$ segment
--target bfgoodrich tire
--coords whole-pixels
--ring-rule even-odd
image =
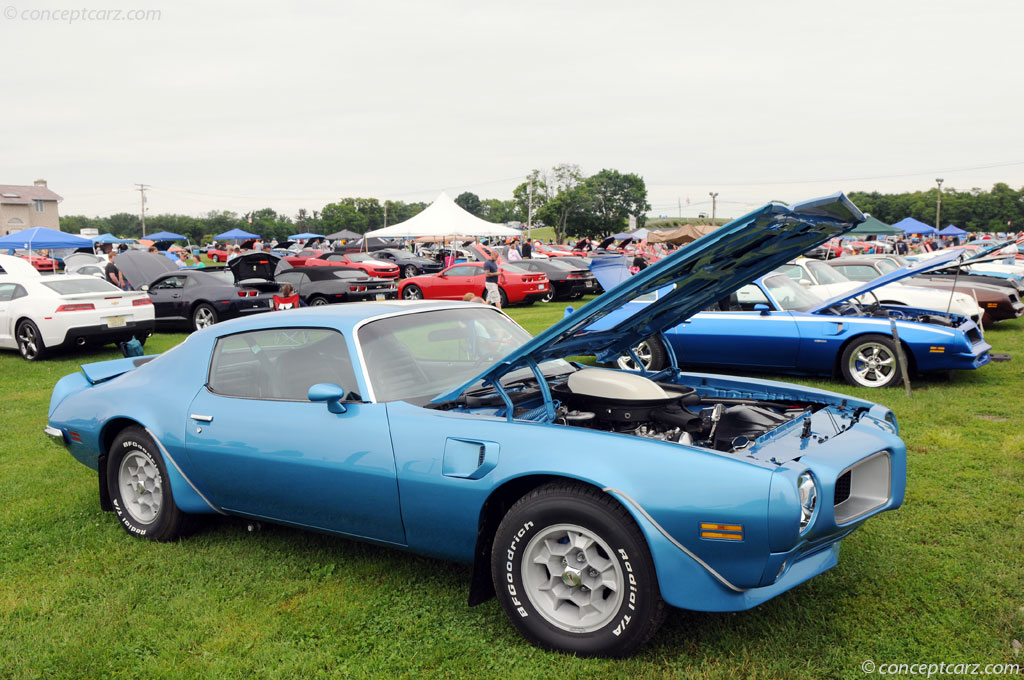
[[[495,536],[491,559],[492,577],[497,597],[514,626],[534,645],[575,655],[621,657],[631,654],[652,636],[665,618],[666,606],[660,595],[654,564],[642,534],[630,515],[614,499],[592,487],[571,483],[552,483],[538,488],[517,501],[501,521]]]
[[[123,528],[132,536],[157,541],[171,541],[179,537],[185,530],[187,516],[175,505],[165,466],[155,444],[145,431],[136,426],[124,430],[116,437],[108,452],[106,471],[107,487],[113,508]]]

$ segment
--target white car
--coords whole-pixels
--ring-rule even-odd
[[[153,332],[155,315],[152,302],[146,293],[123,291],[106,281],[83,275],[41,275],[28,262],[16,257],[0,254],[0,347],[19,350],[23,358],[31,361],[43,358],[50,350],[125,341],[134,337],[142,342]]]
[[[902,284],[897,282],[885,285],[858,299],[859,302],[870,303],[876,297],[880,302],[936,311],[949,311],[971,319],[978,325],[984,313],[972,296],[956,292],[950,301],[950,294],[933,289]],[[872,278],[862,281],[850,279],[833,267],[821,261],[807,258],[796,258],[777,270],[809,288],[823,299],[831,299],[861,285],[865,281],[873,279],[878,274],[873,272]]]

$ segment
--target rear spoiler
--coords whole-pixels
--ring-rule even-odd
[[[81,370],[90,384],[97,384],[131,371],[155,358],[160,355],[148,355],[141,357],[131,357],[82,365]]]

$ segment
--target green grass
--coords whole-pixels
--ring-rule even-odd
[[[1024,662],[1011,648],[1012,639],[1024,639],[1024,420],[1020,403],[1024,349],[1024,319],[993,327],[986,335],[997,351],[1012,353],[1014,360],[944,378],[916,381],[910,400],[900,388],[877,392],[815,379],[798,381],[884,402],[896,411],[909,449],[909,480],[905,507],[872,520],[845,541],[837,568],[749,612],[722,614],[673,611],[660,633],[631,660],[579,660],[530,648],[514,631],[495,601],[468,609],[469,568],[332,537],[275,526],[250,535],[240,521],[213,519],[197,535],[173,544],[155,544],[130,538],[110,514],[99,511],[95,475],[41,435],[53,382],[85,362],[117,357],[113,350],[63,356],[31,365],[10,352],[0,353],[0,426],[0,677],[150,678],[299,677],[606,678],[859,678],[861,662]],[[561,316],[564,303],[509,310],[529,330],[536,333]],[[182,334],[159,334],[146,347],[161,352],[184,339]]]

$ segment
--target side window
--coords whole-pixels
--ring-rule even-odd
[[[343,336],[335,330],[318,328],[283,328],[242,333],[220,338],[215,347],[208,382],[210,391],[224,396],[276,400],[306,401],[309,388],[314,384],[326,382],[338,384],[348,390],[351,399],[360,399],[356,393],[356,379]]]
[[[805,277],[804,276],[803,271],[800,266],[787,264],[779,267],[777,271],[785,274],[794,281],[798,281]]]
[[[16,284],[9,283],[0,284],[0,302],[5,302],[14,299],[14,296],[16,288]]]
[[[720,311],[753,311],[756,304],[765,304],[771,306],[769,301],[759,287],[753,284],[748,284],[726,298],[721,299],[718,304]]]
[[[846,265],[835,267],[848,278],[855,281],[866,282],[874,280],[878,275],[874,268],[868,265]]]
[[[478,267],[468,266],[460,266],[452,268],[448,273],[447,276],[473,276],[482,272],[482,269]]]

